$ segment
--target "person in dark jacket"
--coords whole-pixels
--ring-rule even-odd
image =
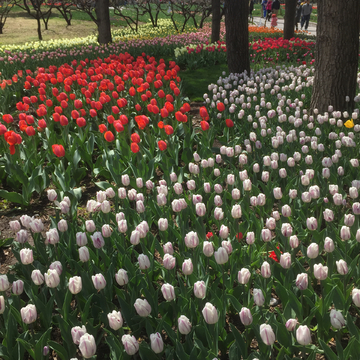
[[[295,20],[295,25],[297,31],[298,29],[298,25],[300,21],[302,8],[301,1],[299,0],[296,7]]]
[[[301,22],[301,31],[303,28],[305,24],[305,30],[307,30],[309,23],[310,17],[312,10],[312,5],[310,5],[310,1],[308,0],[306,0],[305,4],[303,6],[302,4],[301,17],[302,15]]]
[[[250,20],[253,21],[253,17],[252,13],[254,8],[254,0],[250,0],[249,3],[249,12]]]
[[[272,4],[272,12],[274,15],[275,13],[277,17],[280,8],[280,4],[279,0],[274,0]]]

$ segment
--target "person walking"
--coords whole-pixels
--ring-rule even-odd
[[[303,28],[305,24],[305,30],[307,30],[309,23],[310,17],[312,10],[312,5],[310,5],[310,1],[308,0],[306,0],[305,4],[303,6],[302,4],[301,16],[302,14],[301,21],[301,31]]]
[[[298,29],[298,25],[300,21],[302,8],[301,1],[302,0],[299,0],[297,3],[296,8],[295,18],[295,22],[296,32]]]
[[[266,12],[267,12],[266,10],[267,0],[263,0],[261,4],[262,4],[263,16],[263,18],[266,18]]]
[[[250,0],[249,3],[249,11],[250,21],[254,22],[253,21],[253,17],[252,13],[254,8],[254,0]]]
[[[272,4],[272,13],[276,15],[277,17],[278,15],[278,14],[280,7],[280,1],[278,0],[274,0]]]
[[[272,0],[268,0],[266,7],[267,15],[267,20],[269,21],[271,20],[272,4]]]

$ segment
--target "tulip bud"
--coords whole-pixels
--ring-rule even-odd
[[[340,236],[343,241],[348,240],[350,239],[351,235],[350,228],[346,226],[342,226],[341,230],[340,231]]]
[[[263,306],[264,302],[265,302],[265,298],[264,297],[261,289],[254,289],[253,292],[254,301],[257,306]]]
[[[149,268],[150,268],[150,261],[147,255],[143,254],[140,254],[138,258],[139,266],[139,267],[141,270],[145,270]]]
[[[195,297],[202,299],[206,296],[206,286],[204,281],[197,281],[194,285],[194,293]]]
[[[96,229],[96,228],[95,224],[93,220],[87,220],[85,223],[86,231],[90,232],[94,232]]]
[[[211,187],[210,183],[206,182],[205,184],[204,182],[204,192],[206,193],[210,193],[211,191]]]
[[[198,236],[196,232],[190,231],[192,232],[187,233],[184,240],[185,240],[185,245],[189,248],[194,248],[199,245],[199,240]]]
[[[16,241],[21,244],[23,244],[28,241],[28,235],[27,231],[22,229],[23,230],[18,231],[16,234]]]
[[[87,238],[86,233],[82,232],[77,232],[76,235],[76,242],[79,247],[86,245],[88,241]]]
[[[319,252],[319,248],[318,244],[314,243],[312,243],[308,246],[307,251],[307,255],[310,259],[314,259],[318,256]]]
[[[226,263],[228,260],[229,259],[228,254],[225,248],[221,247],[214,253],[214,254],[216,262],[221,265]]]
[[[168,227],[168,222],[167,218],[160,218],[158,221],[158,225],[159,231],[166,231]]]
[[[174,268],[176,263],[176,258],[169,254],[165,254],[163,260],[163,264],[165,268],[165,269],[170,270]],[[183,265],[184,267],[184,264]]]
[[[232,198],[235,200],[239,200],[241,196],[240,190],[236,188],[235,187],[232,191]]]
[[[183,274],[188,276],[192,274],[193,272],[193,266],[191,258],[186,260],[185,259],[182,265],[182,270]]]
[[[82,289],[82,280],[80,276],[74,276],[69,279],[69,283],[68,288],[69,286],[69,291],[73,294],[78,294]]]
[[[42,230],[43,232],[44,226],[42,222],[41,219],[35,219],[33,218],[30,223],[29,225],[32,232],[36,233],[40,233]]]
[[[60,278],[58,273],[56,269],[48,269],[48,270],[45,274],[45,281],[47,286],[51,288],[55,288],[59,285],[60,281]]]
[[[291,266],[291,257],[290,253],[283,253],[285,254],[281,254],[280,259],[280,265],[285,269],[289,269]]]
[[[121,314],[120,311],[113,310],[112,313],[107,314],[108,319],[110,328],[111,328],[116,331],[117,330],[121,328],[123,324],[123,319]]]
[[[23,293],[24,287],[24,282],[21,280],[17,280],[12,283],[12,291],[14,295],[21,295]]]
[[[79,349],[81,353],[84,358],[90,358],[94,356],[96,352],[96,345],[94,336],[91,335],[86,333],[80,339],[79,345]]]
[[[89,261],[90,257],[89,251],[87,247],[85,246],[81,246],[83,247],[80,247],[78,251],[79,251],[79,258],[81,262],[85,262]]]
[[[243,306],[239,314],[240,319],[243,325],[248,326],[252,323],[253,319],[251,312],[248,308],[244,307]]]
[[[206,257],[211,257],[214,253],[214,248],[212,243],[207,241],[204,241],[203,244],[203,252]]]
[[[352,299],[354,303],[357,307],[360,307],[360,290],[355,288],[352,291]]]
[[[345,327],[345,320],[341,312],[334,309],[333,308],[330,312],[330,317],[331,325],[336,329],[341,329],[344,325]]]
[[[54,189],[50,189],[48,190],[47,191],[47,196],[49,201],[55,201],[57,198],[57,194],[55,190]]]
[[[4,296],[0,296],[0,314],[3,314],[5,310],[5,301]]]
[[[151,311],[152,310],[150,305],[146,299],[142,299],[138,298],[135,302],[134,305],[135,309],[139,316],[146,317],[150,315]]]
[[[163,250],[165,254],[168,254],[173,255],[174,252],[173,247],[171,243],[172,242],[167,242],[167,243],[163,245]]]
[[[33,219],[29,216],[27,215],[23,215],[20,217],[20,221],[23,226],[28,229],[30,228],[30,223],[32,220]]]
[[[102,235],[105,239],[106,238],[110,237],[112,233],[112,230],[110,226],[111,225],[105,224],[102,227]]]
[[[250,245],[254,243],[255,241],[255,236],[254,232],[248,232],[246,236],[246,241],[248,245]]]
[[[270,264],[266,261],[264,261],[261,267],[261,274],[263,278],[269,278],[271,275],[271,269]]]
[[[121,286],[123,286],[127,284],[129,280],[128,279],[127,271],[126,271],[123,269],[119,269],[119,270],[115,275],[116,282]]]
[[[93,276],[92,277],[93,284],[95,288],[95,289],[99,291],[100,290],[104,289],[106,285],[106,281],[104,277],[101,273],[100,273]]]
[[[348,272],[348,268],[347,263],[343,260],[338,260],[340,261],[336,261],[337,271],[340,275],[346,275]]]
[[[170,301],[174,300],[176,296],[175,295],[175,291],[173,286],[169,284],[166,283],[162,285],[161,289],[163,296],[164,297],[166,301]]]
[[[207,302],[205,305],[205,306],[202,311],[203,316],[207,324],[214,324],[218,322],[218,316],[217,309],[211,303]]]
[[[292,234],[293,229],[292,228],[291,224],[287,223],[283,223],[281,228],[281,232],[283,236],[288,237],[290,237]]]
[[[31,276],[31,278],[35,285],[42,285],[44,281],[44,277],[41,273],[40,270],[33,270]],[[0,283],[1,285],[1,280]],[[0,289],[1,291],[1,286]]]
[[[298,322],[296,319],[289,319],[288,321],[287,319],[286,325],[285,323],[286,328],[288,331],[292,331],[295,330],[296,326]]]
[[[186,335],[190,333],[192,326],[189,320],[186,316],[182,315],[178,318],[178,329],[181,334]]]
[[[280,187],[277,187],[273,189],[273,193],[275,198],[276,199],[278,200],[282,198],[282,191]]]
[[[230,241],[222,241],[221,245],[227,252],[229,256],[232,252],[232,246]]]
[[[93,242],[93,246],[97,249],[98,249],[102,248],[105,244],[105,242],[101,233],[99,232],[95,232],[94,234],[90,236]]]
[[[37,311],[35,305],[30,304],[25,307],[21,308],[20,312],[21,314],[22,321],[26,324],[30,324],[36,321],[37,317]]]
[[[241,284],[247,284],[249,281],[251,275],[250,271],[246,268],[242,268],[238,273],[238,282]]]
[[[295,235],[291,236],[290,235],[289,242],[289,243],[292,249],[296,249],[299,245],[299,240],[297,236]]]
[[[296,339],[299,344],[305,346],[310,344],[311,342],[311,335],[310,330],[307,325],[306,327],[305,325],[303,326],[299,326],[299,327],[296,332]]]
[[[303,290],[307,289],[308,285],[308,275],[306,273],[302,273],[297,275],[296,281],[295,283],[297,287],[301,290]]]
[[[127,354],[131,356],[138,352],[139,348],[139,344],[136,339],[135,336],[132,336],[127,334],[122,336],[122,342],[124,347]]]
[[[268,242],[271,241],[272,235],[270,230],[268,229],[262,229],[261,234],[262,239],[264,242]]]
[[[273,230],[276,228],[276,220],[272,217],[266,219],[266,225],[264,225],[268,228],[266,229]]]
[[[87,333],[85,326],[80,327],[78,326],[74,327],[71,330],[72,339],[75,345],[79,345],[81,337]]]
[[[164,344],[161,336],[159,332],[150,335],[151,347],[151,348],[156,354],[160,354],[163,350],[164,346]]]
[[[316,230],[317,228],[317,222],[316,218],[313,217],[307,218],[306,224],[307,222],[307,228],[310,230]]]
[[[33,256],[33,252],[32,249],[24,248],[20,250],[20,258],[23,265],[27,265],[32,263],[34,260]]]
[[[275,334],[273,330],[270,325],[266,324],[262,324],[260,327],[260,335],[261,337],[263,342],[267,345],[273,345],[275,341]]]
[[[289,196],[291,199],[295,199],[297,196],[297,190],[295,189],[290,189],[289,192]]]
[[[59,221],[58,224],[58,230],[61,232],[66,232],[68,229],[68,225],[66,220],[63,219]]]
[[[335,248],[334,243],[332,239],[328,237],[326,237],[324,243],[324,248],[325,252],[329,253],[333,252]]]
[[[328,274],[328,267],[321,264],[315,264],[314,267],[314,275],[316,279],[320,280],[324,280],[327,278]]]

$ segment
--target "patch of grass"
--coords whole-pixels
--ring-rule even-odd
[[[203,101],[203,95],[208,92],[208,84],[215,83],[222,74],[223,71],[228,72],[228,68],[226,63],[215,65],[208,67],[200,68],[193,70],[186,70],[180,71],[179,75],[183,81],[182,86],[183,94],[188,97],[192,101]]]

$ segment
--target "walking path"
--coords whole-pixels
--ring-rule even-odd
[[[316,36],[316,28],[317,24],[313,22],[309,22],[309,25],[307,30],[310,35]],[[256,17],[254,17],[254,24],[257,25],[261,22],[261,26],[265,25],[264,24],[264,18]],[[278,23],[277,28],[278,28],[282,30],[284,29],[284,19],[282,18],[278,18]],[[271,27],[271,21],[266,21],[266,27]],[[299,24],[299,31],[300,29],[300,22]]]

